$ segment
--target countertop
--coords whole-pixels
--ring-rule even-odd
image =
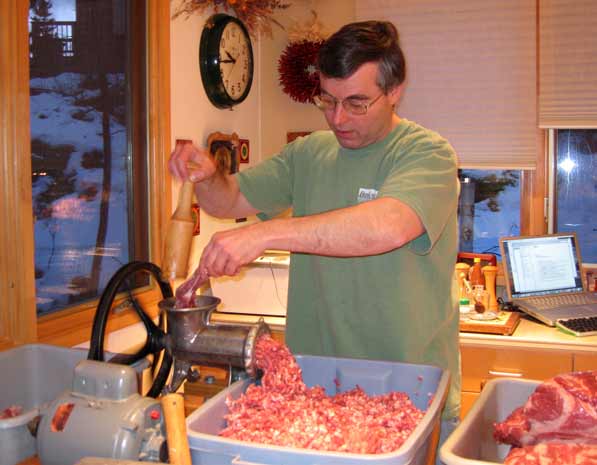
[[[461,345],[474,346],[503,347],[514,347],[540,349],[544,349],[579,352],[597,352],[597,336],[578,337],[567,334],[556,328],[550,327],[527,316],[522,316],[520,322],[512,335],[508,336],[460,332],[460,339]]]

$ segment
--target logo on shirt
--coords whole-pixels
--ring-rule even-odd
[[[372,189],[360,188],[359,190],[357,199],[358,203],[376,199],[378,195],[378,191],[374,189]]]

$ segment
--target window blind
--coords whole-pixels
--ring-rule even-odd
[[[534,169],[541,137],[537,122],[536,51],[537,22],[535,0],[432,0],[356,0],[356,20],[383,19],[393,22],[398,29],[407,64],[407,83],[396,113],[438,132],[449,140],[456,150],[462,167],[482,169]]]
[[[539,125],[544,128],[597,128],[597,33],[595,27],[595,19],[597,15],[597,1],[593,0],[540,0],[540,15],[539,19],[540,43],[539,67],[540,71],[539,90]]]

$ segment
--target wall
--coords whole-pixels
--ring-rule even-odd
[[[285,143],[287,131],[309,131],[326,127],[325,121],[319,111],[311,105],[293,102],[278,86],[277,60],[287,44],[287,32],[276,27],[271,39],[266,37],[253,41],[255,68],[253,86],[247,99],[232,110],[220,110],[211,105],[203,89],[198,63],[198,48],[203,25],[214,11],[206,11],[203,15],[195,14],[187,18],[181,16],[171,20],[171,106],[172,148],[176,138],[189,138],[200,144],[205,144],[209,133],[216,131],[227,133],[235,132],[242,138],[249,139],[251,151],[249,165],[241,165],[241,169],[255,164],[278,151]],[[352,0],[329,0],[322,2],[311,0],[288,0],[292,6],[276,14],[276,19],[285,27],[296,21],[301,23],[311,17],[310,10],[316,7],[320,19],[331,32],[354,18],[354,5]],[[239,226],[232,220],[220,220],[201,213],[201,234],[195,238],[190,261],[192,270],[198,262],[201,251],[215,231]],[[178,199],[179,182],[173,181],[173,203]],[[180,2],[171,2],[171,11],[175,12]],[[254,217],[248,221],[256,221]]]

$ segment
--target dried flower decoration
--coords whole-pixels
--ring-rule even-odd
[[[221,11],[228,12],[233,12],[245,25],[252,36],[257,37],[260,33],[271,38],[273,33],[272,28],[272,23],[283,29],[283,26],[273,18],[274,10],[285,9],[291,5],[280,0],[182,0],[180,5],[177,9],[173,16],[175,18],[182,15],[186,17],[196,13],[202,14],[208,8],[213,7],[215,14]]]
[[[311,10],[312,17],[303,23],[295,22],[290,26],[288,28],[288,39],[289,43],[306,41],[313,42],[320,42],[326,39],[330,34],[328,30],[318,18],[317,11]]]
[[[294,100],[300,103],[312,103],[312,98],[319,90],[319,77],[316,66],[318,52],[325,39],[329,34],[317,17],[317,13],[312,10],[312,18],[303,24],[296,23],[288,28],[289,43],[280,57],[278,63],[279,82],[283,91]]]

